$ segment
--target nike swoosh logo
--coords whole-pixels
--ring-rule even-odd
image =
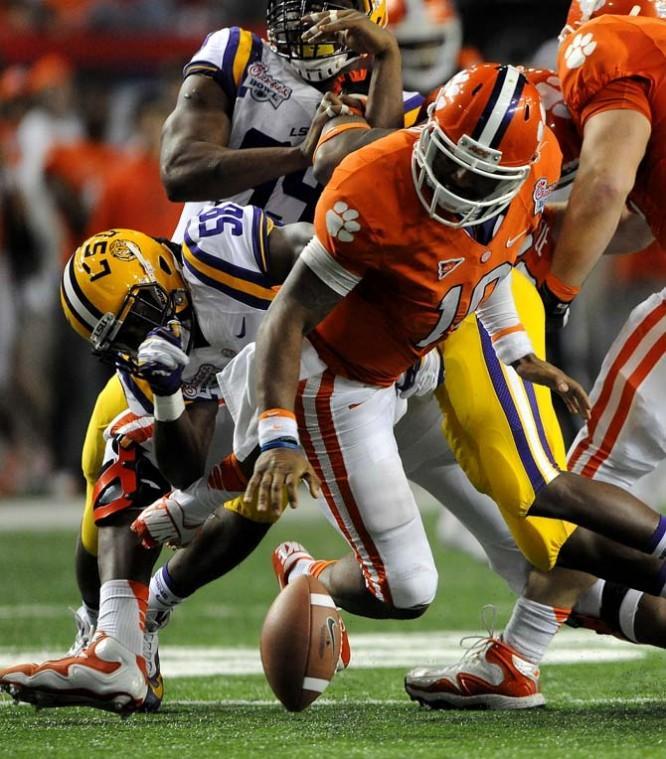
[[[326,621],[327,627],[328,625],[328,630],[331,641],[332,646],[335,647],[335,637],[334,633],[337,622],[331,617],[328,617]]]
[[[514,237],[507,239],[506,243],[506,247],[508,248],[513,246],[518,239],[519,239],[526,234],[529,230],[525,229]]]
[[[242,322],[240,333],[235,335],[238,339],[241,339],[245,337],[246,333],[246,328],[245,317],[243,317]]]

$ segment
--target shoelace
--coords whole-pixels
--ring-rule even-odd
[[[486,628],[488,633],[486,636],[480,635],[475,635],[463,636],[458,643],[462,647],[468,644],[465,651],[458,661],[454,666],[457,667],[464,662],[479,659],[490,643],[500,639],[495,632],[497,614],[497,610],[495,606],[491,604],[487,604],[482,607],[481,614],[481,625]]]

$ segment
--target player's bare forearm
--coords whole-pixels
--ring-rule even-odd
[[[252,188],[262,183],[309,166],[309,158],[297,147],[283,147],[232,149],[227,147],[231,126],[229,116],[231,105],[219,86],[208,77],[194,75],[187,78],[182,86],[176,107],[165,123],[162,134],[161,157],[161,178],[168,196],[173,201],[192,201],[213,200]]]
[[[579,288],[609,244],[615,232],[625,207],[627,197],[633,186],[637,169],[643,156],[650,134],[650,124],[644,116],[634,111],[606,111],[591,117],[585,125],[583,149],[581,153],[580,164],[553,258],[552,274],[567,286]]]
[[[402,82],[401,59],[397,41],[393,43],[382,54],[375,56],[365,112],[365,116],[371,127],[386,129],[398,129],[404,125],[404,112]]]
[[[217,414],[217,400],[195,402],[176,421],[166,422],[156,421],[154,434],[155,452],[159,470],[169,482],[177,488],[184,489],[204,474],[205,464]]]
[[[330,289],[303,262],[298,261],[270,307],[258,333],[256,344],[256,371],[258,412],[273,408],[293,410],[298,382],[303,337],[321,321],[340,299],[339,295]]]
[[[329,180],[334,170],[346,156],[364,146],[381,138],[394,131],[393,129],[379,128],[365,129],[359,128],[346,130],[336,135],[322,144],[316,151],[313,166],[314,175],[318,182],[325,185]],[[365,120],[358,117],[340,117],[329,122],[323,133],[339,124],[357,121],[365,124]]]

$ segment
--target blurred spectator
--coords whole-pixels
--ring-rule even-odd
[[[88,235],[113,227],[123,227],[137,229],[154,236],[170,237],[178,222],[182,209],[182,204],[172,203],[168,200],[160,179],[159,161],[160,139],[162,126],[173,105],[158,94],[149,94],[139,101],[135,118],[135,143],[125,157],[105,176],[100,200],[89,222]]]

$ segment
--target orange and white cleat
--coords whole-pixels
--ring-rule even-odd
[[[145,659],[132,653],[119,642],[102,632],[98,632],[89,646],[77,656],[48,661],[41,664],[28,664],[18,665],[0,671],[0,688],[16,700],[31,703],[39,707],[89,706],[122,714],[128,714],[140,710],[146,699],[148,687]]]
[[[280,589],[284,589],[289,581],[289,575],[299,561],[303,560],[315,563],[314,559],[304,546],[295,541],[288,541],[277,545],[272,554],[272,564]],[[342,616],[338,615],[340,620],[341,642],[340,655],[336,671],[338,672],[347,668],[351,659],[351,648],[347,631]]]
[[[537,665],[523,659],[510,647],[497,637],[480,638],[456,664],[445,667],[434,668],[420,667],[412,670],[405,676],[405,689],[411,699],[417,701],[423,706],[438,709],[483,709],[502,710],[535,708],[545,705],[545,699],[539,688],[539,669]]]

